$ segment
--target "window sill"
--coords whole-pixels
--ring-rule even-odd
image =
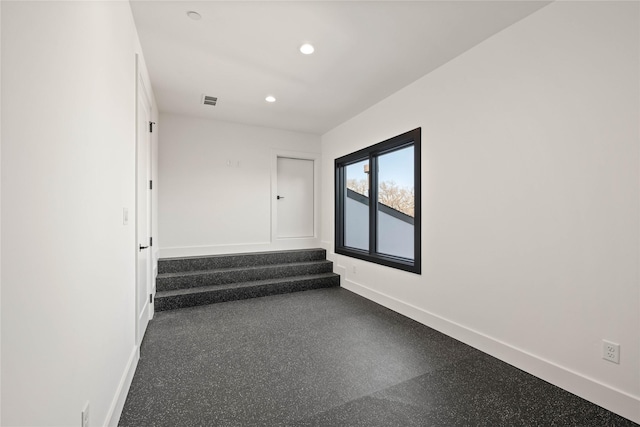
[[[368,251],[360,250],[354,248],[336,247],[335,249],[335,253],[341,255],[359,259],[381,265],[409,272],[417,274],[421,274],[421,267],[420,263],[410,259],[396,257],[380,254],[371,255]]]

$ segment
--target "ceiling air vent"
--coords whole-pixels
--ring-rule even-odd
[[[216,97],[211,96],[203,95],[203,101],[202,101],[204,105],[216,106],[218,98]]]

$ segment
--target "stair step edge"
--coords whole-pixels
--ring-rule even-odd
[[[245,282],[232,283],[221,285],[212,285],[175,290],[165,291],[160,291],[156,292],[155,299],[167,298],[175,296],[213,292],[223,290],[275,284],[322,279],[327,279],[337,277],[341,277],[337,274],[333,273],[323,273],[321,274],[317,274],[285,277],[281,278],[261,280]]]
[[[307,261],[277,264],[270,264],[249,266],[233,267],[218,268],[206,270],[199,270],[165,273],[159,273],[156,277],[159,279],[165,278],[184,277],[203,275],[215,273],[226,273],[236,271],[242,271],[254,269],[267,268],[294,267],[301,266],[299,267],[327,264],[333,263],[332,261],[326,260],[316,260],[314,261]]]
[[[257,252],[236,254],[225,254],[205,256],[189,257],[163,258],[159,259],[158,268],[160,273],[169,273],[218,268],[249,267],[254,266],[279,264],[293,262],[317,261],[326,259],[326,250],[320,248],[313,249],[282,251]]]

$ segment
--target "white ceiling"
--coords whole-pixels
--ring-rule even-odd
[[[324,133],[445,63],[494,34],[549,3],[538,1],[268,1],[152,1],[132,0],[131,5],[160,111],[318,134]],[[297,48],[305,42],[311,42],[317,50],[313,55],[302,55]],[[219,97],[216,107],[202,106],[202,94]],[[203,15],[200,21],[190,20],[185,14],[191,9]],[[268,94],[274,95],[278,101],[270,105],[264,100]]]

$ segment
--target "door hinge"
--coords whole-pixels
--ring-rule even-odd
[[[150,121],[149,124],[149,130],[152,134],[153,130],[153,125],[157,123],[153,122]]]
[[[153,246],[153,239],[154,238],[150,237],[150,246]]]
[[[152,303],[153,303],[153,296],[151,293],[150,296],[149,302]]]
[[[150,180],[149,183],[149,189],[152,190],[152,180]]]

